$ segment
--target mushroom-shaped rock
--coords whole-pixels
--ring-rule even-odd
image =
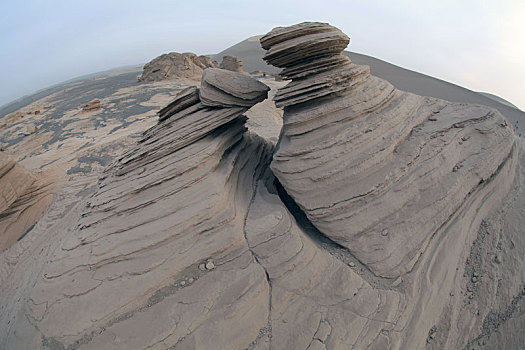
[[[264,58],[269,63],[278,67],[289,67],[299,62],[319,56],[338,54],[348,46],[350,39],[340,30],[325,23],[307,22],[287,27],[278,27],[260,39],[261,45],[264,49],[268,50]]]

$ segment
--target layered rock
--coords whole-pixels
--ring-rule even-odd
[[[213,75],[214,94],[222,93],[217,103],[228,101],[229,107],[209,107],[200,102],[196,88],[181,92],[158,124],[146,132],[136,147],[121,157],[107,170],[98,190],[89,200],[76,227],[70,230],[47,263],[28,300],[27,319],[19,318],[14,326],[18,333],[28,334],[23,338],[9,338],[9,347],[35,347],[35,340],[45,346],[80,348],[167,348],[171,346],[202,348],[246,347],[267,323],[269,285],[263,268],[254,261],[244,237],[244,221],[257,179],[270,160],[271,146],[255,136],[245,135],[243,112],[247,110],[246,102],[237,107],[228,84],[237,74]],[[246,83],[242,94],[255,101],[266,98],[267,88],[258,83]]]
[[[397,91],[390,84],[371,76],[367,68],[356,66],[339,54],[349,39],[337,29],[319,22],[275,29],[262,39],[270,60],[284,67],[283,75],[292,81],[275,94],[275,102],[284,108],[284,126],[274,155],[274,145],[282,115],[270,99],[250,108],[267,97],[268,87],[240,73],[208,68],[202,75],[201,87],[188,87],[159,112],[158,124],[144,132],[138,143],[106,169],[94,193],[87,201],[81,178],[69,196],[60,196],[53,213],[48,213],[27,236],[0,257],[0,347],[8,349],[181,349],[367,349],[457,349],[494,339],[494,330],[512,328],[524,303],[525,243],[523,232],[525,197],[525,145],[514,142],[502,117],[485,107],[450,103]],[[506,337],[510,349],[520,338]],[[275,121],[260,121],[266,113]],[[244,114],[254,119],[246,124]]]
[[[8,248],[25,234],[43,214],[53,197],[52,191],[53,185],[52,181],[40,174],[35,176],[21,166],[13,159],[4,152],[0,152],[0,252]]]
[[[256,194],[249,209],[245,229],[248,245],[259,263],[264,267],[271,285],[270,302],[270,313],[267,327],[256,343],[260,348],[293,349],[346,349],[350,347],[358,349],[373,348],[384,349],[393,345],[388,332],[397,332],[403,323],[400,318],[405,308],[405,296],[394,290],[375,288],[365,279],[357,262],[347,263],[321,243],[316,233],[299,223],[277,195],[278,191],[273,184],[274,177],[269,174],[259,181]]]
[[[422,97],[397,90],[389,83],[370,75],[368,67],[353,65],[341,52],[349,42],[348,38],[336,28],[320,23],[305,23],[293,26],[275,29],[261,39],[261,45],[268,50],[264,60],[283,68],[282,75],[292,81],[275,95],[276,105],[285,107],[284,125],[280,141],[271,166],[278,179],[320,231],[349,250],[378,276],[396,278],[412,269],[436,232],[448,224],[456,212],[496,174],[512,153],[514,138],[504,119],[498,112],[482,106],[455,104],[440,100]]]
[[[200,80],[202,73],[206,68],[217,67],[217,62],[213,61],[207,56],[198,56],[193,53],[183,53],[171,52],[173,53],[164,54],[154,59],[145,65],[141,76],[138,80],[146,82],[152,82],[166,80],[171,80],[184,78],[196,80]]]
[[[237,72],[244,73],[243,68],[242,62],[238,57],[226,55],[227,56],[223,56],[222,60],[219,66],[219,68],[231,71]]]

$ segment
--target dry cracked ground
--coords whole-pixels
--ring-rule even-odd
[[[519,349],[524,342],[525,246],[524,146],[500,113],[485,106],[450,102],[401,91],[341,54],[350,39],[336,28],[321,22],[276,28],[260,39],[268,63],[283,69],[284,83],[215,68],[205,69],[200,84],[182,80],[137,83],[138,69],[73,82],[41,92],[34,100],[0,119],[0,180],[2,185],[0,255],[0,347],[8,349],[467,349]]]

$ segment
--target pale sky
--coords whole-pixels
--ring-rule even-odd
[[[0,0],[0,64],[2,75],[0,86],[0,105],[54,84],[79,76],[122,66],[144,63],[165,52],[193,52],[199,54],[214,54],[253,35],[263,34],[277,26],[289,25],[305,21],[323,21],[338,27],[351,38],[349,50],[365,54],[475,90],[493,93],[525,110],[525,0],[398,0],[394,1],[368,0],[357,1],[311,0],[296,1],[274,0],[251,1],[215,0],[186,1],[84,0],[59,1],[55,0]]]

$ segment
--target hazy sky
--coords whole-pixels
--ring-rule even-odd
[[[373,56],[406,68],[434,76],[477,91],[491,92],[506,99],[525,111],[525,0],[445,0],[347,1],[317,0],[287,1],[283,0],[241,1],[189,1],[79,0],[69,1],[47,0],[0,0],[0,64],[2,75],[0,87],[0,105],[35,91],[74,77],[126,65],[144,63],[163,53],[176,51],[203,54],[216,53],[250,36],[266,33],[276,26],[289,25],[304,21],[324,21],[338,27],[351,37],[350,50]]]

